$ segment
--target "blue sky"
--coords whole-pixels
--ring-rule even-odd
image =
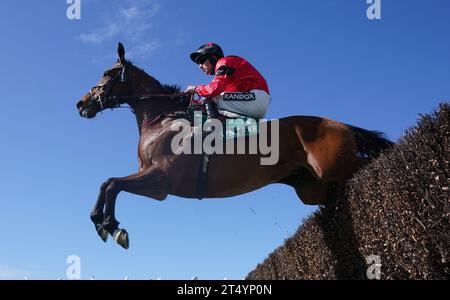
[[[298,226],[315,208],[303,205],[290,188],[279,185],[270,186],[256,192],[229,199],[196,201],[170,197],[163,203],[126,193],[119,194],[116,215],[131,236],[131,248],[127,252],[111,241],[104,245],[94,231],[89,216],[101,183],[108,178],[129,175],[137,170],[136,150],[138,135],[134,118],[128,110],[107,111],[93,120],[82,120],[75,109],[76,102],[116,60],[116,43],[122,40],[132,61],[162,82],[185,86],[209,81],[188,58],[189,53],[205,42],[216,41],[229,54],[241,55],[254,64],[267,78],[273,99],[267,118],[301,115],[323,116],[368,129],[381,130],[394,140],[415,123],[420,113],[428,113],[442,101],[450,99],[450,2],[446,0],[382,1],[382,19],[370,21],[366,16],[366,0],[342,1],[325,0],[277,1],[171,1],[167,0],[135,1],[81,0],[81,20],[67,20],[66,15],[67,1],[20,1],[4,0],[0,16],[2,70],[0,77],[2,89],[0,127],[0,227],[3,231],[0,252],[0,279],[50,279],[65,278],[68,255],[78,255],[81,259],[82,278],[121,279],[128,275],[132,279],[189,279],[194,276],[204,279],[242,278],[295,231]]]

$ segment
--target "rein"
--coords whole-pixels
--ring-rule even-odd
[[[187,94],[185,93],[179,93],[177,94],[155,94],[143,96],[99,96],[96,100],[92,100],[98,105],[101,110],[100,111],[104,110],[105,105],[111,103],[109,108],[112,110],[116,108],[125,108],[129,109],[134,113],[135,113],[132,107],[122,107],[122,105],[131,101],[139,102],[144,101],[148,101],[160,99],[168,99],[173,101],[178,100],[175,102],[180,103],[186,100]]]
[[[121,108],[121,105],[129,101],[145,101],[157,99],[168,99],[172,100],[181,99],[180,102],[186,100],[187,93],[169,94],[158,94],[135,96],[103,96],[99,95],[95,100],[92,91],[92,87],[90,90],[90,99],[92,103],[96,103],[100,109],[100,111],[104,110],[107,104],[111,103],[110,109],[117,108]],[[130,63],[126,63],[119,68],[119,72],[117,72],[113,78],[103,85],[103,94],[108,94],[112,88],[118,81],[123,82],[127,82],[126,75],[126,70],[129,64]],[[93,88],[97,88],[101,86],[96,86]]]
[[[103,96],[102,98],[100,95],[96,101],[99,103],[100,107],[103,107],[104,103],[111,102],[119,107],[126,102],[131,101],[145,101],[159,99],[167,99],[172,100],[181,99],[181,101],[180,102],[185,100],[187,95],[186,93],[181,93],[177,94],[157,94],[137,96]]]
[[[187,94],[183,93],[177,94],[156,94],[144,96],[109,96],[99,97],[96,101],[100,108],[103,110],[104,105],[111,102],[110,109],[112,110],[116,108],[121,108],[130,109],[134,115],[135,113],[134,109],[131,106],[125,107],[121,106],[129,101],[139,102],[144,101],[148,101],[160,99],[168,99],[180,103],[186,100]],[[173,115],[167,114],[163,112],[155,117],[153,120],[146,121],[141,124],[141,128],[153,125],[157,122],[163,117],[174,118],[172,119],[182,118],[186,116],[186,112],[180,113],[174,113]]]
[[[131,106],[125,107],[121,105],[131,102],[138,102],[155,100],[160,99],[164,99],[171,100],[178,104],[188,100],[189,94],[185,93],[167,94],[155,94],[135,96],[107,96],[107,95],[118,81],[122,82],[126,82],[126,70],[128,63],[122,66],[115,75],[104,85],[103,92],[104,96],[100,95],[94,98],[91,88],[90,93],[91,103],[94,103],[98,108],[100,112],[107,108],[113,109],[118,108],[123,108],[130,109],[135,114],[134,110]],[[187,112],[170,115],[167,115],[163,112],[153,120],[142,126],[148,126],[154,124],[162,118],[160,117],[181,118],[186,116]],[[189,101],[189,108],[196,104],[198,100],[195,99],[194,95],[191,95]]]

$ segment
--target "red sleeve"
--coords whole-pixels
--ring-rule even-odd
[[[203,97],[213,97],[219,95],[223,92],[225,91],[225,89],[229,82],[229,77],[225,75],[220,75],[215,77],[213,81],[208,85],[202,85],[198,86],[195,90],[196,93]]]

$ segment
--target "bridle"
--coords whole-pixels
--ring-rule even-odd
[[[123,83],[127,81],[125,74],[128,63],[124,63],[116,75],[109,80],[104,84],[95,86],[90,89],[90,101],[98,107],[100,112],[101,112],[107,107],[111,108],[111,110],[115,108],[126,108],[130,109],[134,113],[133,107],[122,107],[122,105],[127,103],[130,101],[142,101],[160,99],[167,99],[175,101],[180,103],[186,100],[188,96],[186,93],[170,94],[157,94],[137,96],[108,96],[111,90],[114,86],[119,80]],[[96,100],[94,97],[92,90],[96,88],[100,88],[103,87],[102,95],[98,95]]]
[[[91,88],[89,92],[90,98],[91,103],[95,103],[100,109],[100,112],[104,110],[106,104],[110,101],[114,101],[111,109],[119,107],[124,103],[120,103],[119,99],[115,96],[104,96],[98,95],[98,99],[94,99],[94,96],[92,92],[93,89],[103,87],[102,95],[107,95],[119,79],[120,77],[120,82],[126,82],[125,75],[126,68],[128,63],[122,65],[119,72],[111,79],[103,85],[98,85]]]

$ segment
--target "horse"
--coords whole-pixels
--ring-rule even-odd
[[[123,191],[162,201],[170,195],[192,199],[233,197],[259,189],[271,184],[280,183],[291,186],[304,204],[313,205],[327,204],[330,187],[334,184],[344,184],[362,166],[393,145],[381,132],[367,130],[325,118],[313,116],[293,116],[276,120],[279,124],[278,132],[267,130],[268,135],[278,134],[279,152],[277,163],[270,165],[262,165],[260,160],[264,155],[260,153],[254,154],[237,154],[225,155],[215,154],[209,157],[208,175],[200,187],[198,183],[202,173],[198,171],[204,168],[205,156],[200,154],[174,154],[172,146],[172,141],[178,133],[172,129],[175,123],[185,119],[185,115],[178,113],[186,111],[191,104],[188,97],[174,86],[164,85],[126,59],[124,46],[119,42],[118,51],[118,59],[111,69],[105,72],[97,85],[92,88],[77,102],[76,107],[81,117],[91,119],[103,110],[116,108],[126,104],[131,108],[135,115],[139,134],[138,154],[139,168],[136,173],[123,177],[108,178],[102,185],[90,217],[100,238],[106,243],[109,234],[122,248],[129,249],[129,233],[123,228],[119,228],[119,223],[115,217],[115,205],[118,194]]]

